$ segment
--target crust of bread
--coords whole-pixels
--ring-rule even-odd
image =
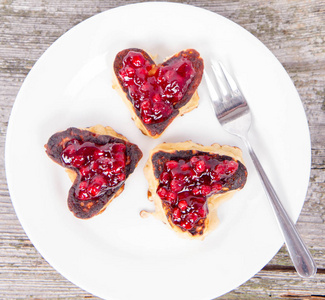
[[[144,124],[137,114],[133,106],[132,102],[128,99],[127,94],[123,90],[119,81],[116,74],[115,66],[113,66],[113,74],[112,85],[113,89],[115,89],[122,100],[125,103],[131,114],[131,117],[135,123],[136,126],[140,129],[143,134],[156,139],[160,137],[170,124],[176,117],[181,116],[189,112],[198,107],[199,101],[199,95],[196,89],[189,101],[184,105],[178,108],[178,112],[176,116],[171,119],[168,124],[163,130],[162,132],[153,134],[148,129]],[[149,53],[145,52],[150,58],[154,62],[154,57]],[[172,56],[165,59],[164,62],[168,61]]]
[[[144,173],[149,185],[148,192],[148,199],[154,203],[155,210],[152,213],[144,210],[139,213],[143,217],[147,217],[151,215],[160,220],[181,237],[188,239],[202,240],[212,231],[218,226],[219,222],[217,211],[219,206],[225,201],[231,198],[239,189],[230,191],[220,194],[215,194],[209,197],[207,200],[209,212],[206,219],[205,228],[202,235],[193,235],[187,231],[183,231],[177,226],[173,224],[168,220],[160,198],[156,193],[159,183],[159,179],[156,178],[154,174],[154,168],[152,160],[154,154],[161,151],[163,152],[172,153],[176,151],[189,150],[195,150],[215,154],[223,155],[231,157],[235,160],[237,160],[244,164],[242,156],[242,152],[239,148],[226,145],[213,144],[210,146],[205,146],[189,141],[184,142],[174,143],[163,143],[159,145],[152,150],[144,168]]]

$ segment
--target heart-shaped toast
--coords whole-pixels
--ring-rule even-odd
[[[104,211],[113,198],[117,197],[123,190],[125,181],[134,170],[142,156],[142,152],[136,145],[131,143],[124,137],[118,134],[111,128],[98,125],[84,130],[76,128],[69,128],[64,131],[56,133],[50,137],[49,141],[45,146],[46,152],[51,159],[62,166],[66,169],[73,183],[68,195],[68,207],[77,218],[88,219]]]
[[[130,48],[122,51],[117,54],[113,65],[115,77],[117,83],[113,85],[119,92],[122,98],[128,107],[137,126],[144,134],[154,138],[159,137],[170,124],[178,115],[182,115],[197,107],[199,98],[197,93],[197,89],[202,79],[204,65],[203,60],[198,52],[193,49],[184,50],[176,54],[161,64],[156,65],[150,55],[143,50],[135,48]]]
[[[161,220],[183,237],[193,239],[202,239],[218,225],[217,209],[221,202],[229,198],[237,191],[243,188],[246,182],[247,175],[247,171],[242,159],[241,149],[235,147],[231,147],[226,145],[222,146],[215,144],[211,146],[203,146],[189,141],[181,143],[164,143],[159,145],[151,151],[150,156],[146,164],[144,171],[146,177],[149,183],[149,190],[148,192],[149,200],[154,201],[155,210],[152,214],[142,210],[141,215],[144,217],[151,214]]]

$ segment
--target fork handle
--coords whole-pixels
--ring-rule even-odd
[[[291,220],[278,197],[262,166],[259,161],[252,147],[247,138],[243,137],[242,138],[248,150],[252,160],[255,166],[263,184],[266,193],[270,201],[280,227],[282,231],[287,248],[292,261],[297,272],[301,277],[311,277],[315,275],[317,271],[316,265],[311,255],[296,229],[294,224]]]

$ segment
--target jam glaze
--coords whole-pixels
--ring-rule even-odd
[[[247,174],[246,169],[242,163],[228,156],[201,152],[183,151],[179,151],[177,156],[162,154],[158,152],[153,158],[153,163],[156,167],[155,172],[155,177],[160,181],[156,191],[157,195],[161,198],[163,208],[166,212],[167,218],[170,222],[177,226],[183,231],[187,231],[192,235],[201,235],[205,229],[207,216],[209,212],[207,202],[209,197],[215,194],[221,194],[231,190],[242,188],[246,181]]]
[[[141,49],[135,48],[130,48],[121,51],[117,54],[113,66],[115,76],[117,80],[116,88],[124,101],[130,110],[133,118],[141,131],[145,134],[154,138],[159,137],[168,126],[177,116],[188,112],[197,107],[199,98],[196,91],[201,81],[203,74],[203,61],[198,52],[193,49],[184,50],[176,54],[161,64],[157,65],[147,53]]]
[[[182,99],[190,84],[195,74],[191,61],[185,57],[181,57],[177,60],[167,65],[154,65],[143,56],[141,52],[129,51],[123,60],[123,65],[119,73],[119,75],[123,82],[123,87],[128,89],[128,93],[132,101],[135,108],[140,112],[141,118],[145,124],[159,123],[167,119],[172,114],[175,104]]]
[[[120,194],[123,190],[125,181],[128,177],[135,169],[138,162],[142,157],[142,152],[136,145],[129,142],[122,136],[117,134],[114,130],[109,127],[105,127],[97,125],[86,130],[71,127],[64,131],[56,133],[52,135],[45,146],[47,155],[54,161],[66,169],[69,176],[73,183],[69,191],[68,198],[68,206],[75,216],[82,219],[88,219],[102,212],[112,200]]]
[[[120,143],[116,143],[100,145],[92,142],[83,142],[76,139],[73,139],[68,141],[65,145],[61,155],[62,159],[66,166],[72,166],[76,168],[80,175],[80,182],[75,191],[76,198],[80,200],[86,200],[95,199],[104,194],[107,189],[121,184],[125,179],[125,171],[126,157],[125,152],[126,148],[124,144]]]

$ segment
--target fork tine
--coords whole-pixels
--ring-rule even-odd
[[[239,89],[236,83],[232,77],[228,72],[220,61],[218,62],[221,72],[223,73],[225,80],[227,83],[232,93],[237,92],[239,92]]]
[[[205,70],[204,71],[204,75],[207,85],[210,97],[213,101],[217,101],[220,102],[220,98],[210,78]]]
[[[224,74],[223,74],[221,69],[219,65],[219,68],[217,69],[221,70],[221,74],[220,75],[220,71],[217,70],[214,64],[211,65],[216,81],[217,85],[217,89],[218,88],[222,98],[222,101],[227,101],[230,95],[229,96],[229,92],[223,81],[225,78]]]

